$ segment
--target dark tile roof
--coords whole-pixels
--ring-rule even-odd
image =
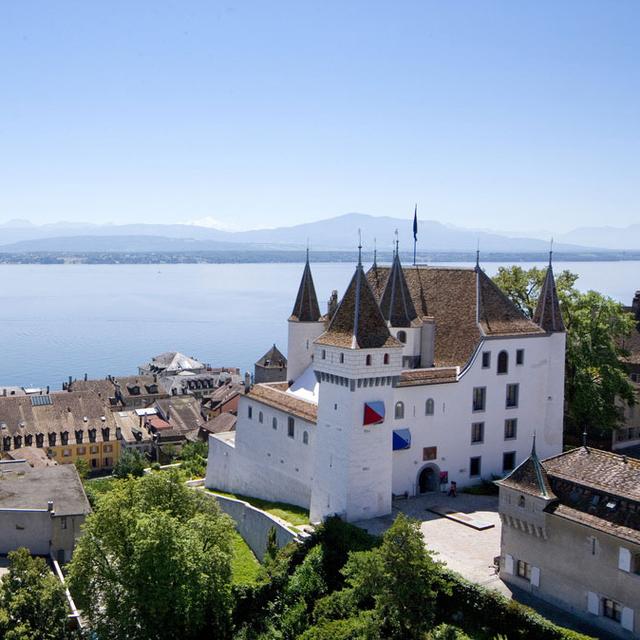
[[[78,475],[74,465],[68,464],[41,468],[27,468],[21,473],[4,473],[0,471],[1,476],[0,485],[0,508],[47,509],[47,503],[53,500],[53,506],[56,516],[89,514],[91,509]]]
[[[350,283],[332,319],[326,332],[316,339],[317,344],[340,347],[350,349],[366,349],[402,346],[390,333],[375,296],[360,264],[358,264]]]
[[[311,272],[308,256],[303,272],[298,292],[292,313],[289,319],[290,321],[309,322],[315,322],[321,320],[321,314]]]
[[[534,444],[531,455],[507,476],[503,479],[496,482],[499,486],[504,486],[515,489],[521,492],[548,499],[555,498],[549,478],[545,470],[536,453],[534,441]]]
[[[565,332],[565,326],[563,321],[556,289],[556,285],[551,263],[548,267],[533,318],[534,322],[547,332]]]
[[[542,334],[543,330],[526,318],[481,270],[477,273],[474,269],[458,267],[407,266],[403,268],[407,284],[418,316],[433,318],[436,325],[434,363],[436,367],[464,366],[472,356],[479,342],[483,332],[487,335]],[[378,299],[382,296],[391,268],[378,266],[369,270],[367,278]],[[477,303],[480,296],[480,309]]]
[[[380,300],[380,308],[383,316],[392,327],[408,327],[418,325],[420,322],[411,297],[398,254],[396,252],[392,265],[385,287]]]
[[[434,384],[440,384],[457,382],[459,370],[457,367],[448,367],[444,368],[412,369],[401,372],[397,386],[401,387],[414,386],[418,386]]]
[[[162,417],[167,420],[172,429],[183,432],[192,430],[200,427],[204,420],[200,412],[200,403],[192,396],[178,396],[156,401],[155,405]]]
[[[237,418],[234,414],[228,413],[223,413],[204,423],[200,427],[200,429],[209,433],[218,433],[232,431],[236,429]]]
[[[279,368],[286,367],[287,363],[287,359],[273,343],[273,347],[256,362],[256,366],[265,367]]]
[[[293,396],[282,390],[282,386],[279,387],[268,384],[259,384],[253,386],[248,395],[249,398],[291,414],[312,423],[316,423],[317,419],[317,405]]]

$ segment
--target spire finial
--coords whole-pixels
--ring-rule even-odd
[[[374,251],[373,266],[377,266],[377,242],[375,236],[373,240],[374,242]]]
[[[533,435],[532,444],[531,457],[537,457],[536,448],[536,432],[534,431]]]
[[[359,240],[358,249],[358,265],[361,266],[361,260],[362,240],[362,236],[361,229],[358,229],[358,236]]]
[[[309,260],[309,238],[307,238],[306,253],[306,261],[308,264]]]
[[[587,434],[586,427],[582,434],[582,446],[586,448],[587,446]]]
[[[479,269],[480,267],[479,261],[480,259],[480,240],[478,237],[477,241],[476,258],[476,269]]]
[[[550,242],[549,261],[549,267],[553,266],[552,265],[553,247],[553,237],[551,237]]]
[[[398,256],[399,254],[399,238],[398,240],[399,235],[398,230],[397,227],[394,233],[395,237],[394,245],[395,243],[395,255]]]

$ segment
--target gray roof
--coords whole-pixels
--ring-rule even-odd
[[[0,509],[14,508],[23,509],[46,509],[48,501],[53,501],[54,510],[56,516],[88,514],[91,509],[77,472],[73,465],[63,465],[41,468],[24,468],[16,472],[4,472],[8,468],[6,463],[0,463]]]

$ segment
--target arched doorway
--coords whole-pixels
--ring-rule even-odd
[[[438,490],[440,481],[440,468],[435,464],[428,464],[421,469],[418,476],[418,493],[421,494]]]

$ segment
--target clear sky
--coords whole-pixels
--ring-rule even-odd
[[[376,215],[410,216],[417,201],[420,216],[462,226],[512,230],[544,229],[561,231],[584,225],[626,225],[640,220],[640,1],[421,1],[222,2],[115,0],[24,0],[0,2],[0,221],[23,217],[39,223],[61,220],[104,222],[177,222],[210,218],[236,228],[288,225],[356,211]]]

